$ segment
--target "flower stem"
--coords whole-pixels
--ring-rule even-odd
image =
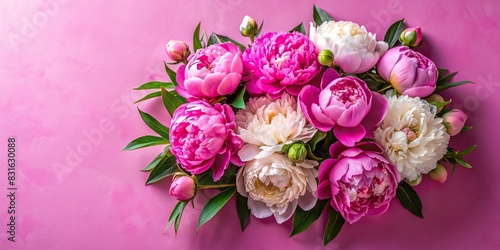
[[[389,85],[385,87],[380,90],[376,91],[379,93],[383,93],[388,90],[392,88],[392,85]]]
[[[253,36],[249,36],[251,43],[252,45],[254,42],[254,36],[252,35]]]
[[[220,188],[236,186],[236,184],[235,183],[232,183],[228,184],[223,184],[207,185],[202,185],[198,186],[198,189],[202,189],[215,188]]]

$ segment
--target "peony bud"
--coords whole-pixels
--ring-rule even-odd
[[[402,32],[399,39],[402,44],[403,45],[408,46],[413,48],[416,47],[420,46],[423,40],[423,38],[420,27],[414,27],[406,29]]]
[[[420,184],[422,180],[422,175],[419,175],[415,180],[409,181],[407,182],[412,186],[416,186]]]
[[[188,176],[179,176],[174,178],[170,188],[169,193],[170,195],[180,201],[186,201],[190,200],[195,197],[196,191],[196,184],[193,178],[192,178]]]
[[[334,62],[334,55],[332,51],[327,49],[320,51],[320,53],[318,55],[318,60],[320,64],[328,67],[332,67]]]
[[[454,136],[458,134],[463,128],[467,119],[467,118],[466,114],[462,111],[458,109],[453,109],[447,113],[443,115],[443,123],[445,126],[450,136]]]
[[[307,150],[305,146],[302,142],[298,142],[300,143],[295,143],[290,146],[287,153],[290,160],[295,163],[300,163],[304,161],[307,155]]]
[[[257,34],[258,30],[258,26],[253,18],[249,16],[245,16],[240,26],[240,32],[244,37],[248,37],[252,38]]]
[[[187,44],[181,41],[177,40],[171,40],[167,43],[166,47],[166,51],[167,55],[170,59],[174,61],[179,62],[186,60],[190,54],[190,52],[189,48]]]
[[[438,94],[432,94],[432,95],[424,99],[428,102],[431,103],[433,103],[431,102],[438,103],[445,102],[444,98]],[[440,107],[437,109],[437,113],[441,112],[444,107]]]
[[[437,167],[431,171],[430,171],[428,175],[429,175],[430,179],[436,181],[440,183],[444,183],[446,181],[447,177],[447,172],[446,168],[442,165],[441,164],[437,164]]]

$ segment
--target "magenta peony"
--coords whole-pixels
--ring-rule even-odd
[[[243,68],[241,53],[239,48],[231,43],[224,43],[220,44],[215,44],[205,48],[197,50],[195,54],[191,57],[186,65],[181,65],[177,71],[177,81],[179,85],[175,89],[179,94],[190,101],[202,99],[210,100],[222,96],[228,95],[234,92],[241,80]]]
[[[196,191],[196,186],[195,182],[192,177],[186,176],[179,176],[175,178],[174,178],[172,182],[171,186],[169,190],[169,194],[173,197],[180,201],[186,201],[190,200],[195,197]]]
[[[236,164],[241,164],[237,155],[238,150],[243,146],[243,142],[235,133],[236,125],[233,110],[227,105],[223,105],[216,103],[214,107],[203,101],[196,101],[181,105],[172,116],[170,128],[170,135],[171,151],[183,168],[193,174],[200,174],[212,168],[213,172],[213,179],[216,181],[220,179],[229,164],[230,160]]]
[[[315,127],[324,132],[326,132],[334,128],[334,133],[339,141],[348,146],[352,146],[366,136],[372,138],[377,125],[384,117],[387,110],[387,101],[384,97],[377,93],[369,90],[365,82],[355,77],[349,76],[341,78],[335,70],[329,69],[324,73],[320,89],[314,86],[306,86],[301,92],[298,97],[300,106],[306,117]]]
[[[436,87],[436,83],[438,76],[438,70],[434,63],[429,59],[423,55],[404,46],[399,46],[391,49],[384,54],[377,64],[377,70],[381,77],[390,83],[399,94],[407,95],[411,97],[426,97],[432,94]]]
[[[316,48],[310,39],[298,32],[291,33],[285,32],[270,32],[256,38],[254,44],[245,50],[243,54],[245,73],[248,74],[247,91],[254,96],[262,95],[267,93],[273,97],[277,98],[285,91],[293,96],[297,96],[303,86],[313,79],[320,70],[321,66],[317,60],[318,53]]]
[[[331,145],[330,150],[331,159],[327,159],[320,165],[318,175],[318,187],[317,194],[319,199],[331,199],[330,203],[332,207],[340,213],[347,222],[352,223],[357,221],[365,215],[376,215],[384,213],[388,208],[391,200],[395,197],[397,188],[400,178],[397,169],[386,160],[383,156],[383,148],[374,142],[363,142],[359,143],[353,147],[347,147],[338,142]]]

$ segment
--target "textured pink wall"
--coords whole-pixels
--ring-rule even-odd
[[[192,30],[200,20],[208,32],[214,31],[246,41],[238,35],[238,26],[243,16],[248,14],[259,20],[265,19],[264,31],[288,30],[301,22],[311,22],[312,2],[280,0],[146,1],[116,1],[47,0],[43,1],[0,1],[0,8],[0,171],[0,249],[317,249],[321,249],[323,218],[305,233],[288,239],[291,223],[277,225],[271,220],[257,220],[253,218],[245,233],[240,233],[234,205],[226,207],[195,236],[197,217],[208,194],[198,197],[196,209],[187,208],[176,239],[172,229],[162,234],[175,201],[167,195],[168,181],[155,186],[143,186],[148,174],[138,171],[156,155],[159,147],[130,152],[120,152],[128,141],[151,131],[142,123],[132,102],[144,93],[132,93],[132,88],[148,80],[166,78],[162,68],[162,60],[166,59],[163,46],[170,38],[191,41]],[[417,189],[423,201],[425,220],[409,214],[396,200],[383,216],[365,218],[353,225],[346,225],[338,238],[325,249],[499,249],[500,217],[498,213],[500,202],[496,182],[500,176],[498,142],[500,78],[498,53],[500,4],[494,0],[468,1],[463,0],[379,1],[344,0],[328,1],[316,0],[316,4],[325,9],[335,18],[350,20],[364,24],[381,39],[390,22],[406,17],[408,25],[420,25],[425,33],[425,46],[421,49],[441,67],[460,71],[458,78],[477,82],[446,93],[456,105],[466,111],[475,130],[453,139],[453,146],[460,148],[471,143],[479,144],[478,151],[467,158],[475,168],[471,170],[459,168],[443,186],[427,179]],[[17,140],[17,158],[16,243],[7,241],[7,138],[12,136]],[[140,103],[141,109],[154,114],[164,122],[169,121],[158,100]]]

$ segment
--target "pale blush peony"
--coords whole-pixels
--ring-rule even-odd
[[[243,142],[235,133],[236,126],[235,122],[234,113],[228,105],[222,105],[217,103],[213,106],[206,102],[202,101],[197,101],[180,105],[172,115],[170,129],[170,140],[171,146],[170,150],[184,169],[193,174],[199,174],[204,172],[211,168],[213,171],[213,178],[215,181],[219,180],[228,166],[230,161],[236,164],[241,164],[237,155],[238,150],[243,146]]]
[[[292,143],[296,141],[308,142],[313,137],[317,130],[307,120],[297,104],[295,98],[285,93],[281,98],[275,99],[268,96],[266,97],[251,98],[247,104],[247,109],[238,111],[236,115],[236,123],[238,127],[237,131],[239,136],[246,144],[238,153],[242,161],[249,161],[258,158],[266,157],[276,152],[281,150],[283,145]]]
[[[421,174],[426,174],[435,168],[438,160],[440,160],[447,151],[447,147],[450,137],[442,123],[444,119],[435,117],[436,111],[435,107],[417,97],[415,98],[403,95],[399,97],[393,96],[388,99],[389,107],[386,115],[383,121],[379,124],[379,128],[375,132],[375,138],[378,143],[384,147],[386,157],[393,162],[402,177],[410,181],[414,180]]]
[[[382,156],[383,150],[380,145],[373,142],[361,142],[352,147],[347,147],[339,142],[332,144],[329,151],[332,158],[324,160],[319,168],[318,179],[318,187],[317,194],[319,199],[330,199],[331,206],[341,214],[346,221],[353,223],[357,221],[366,215],[377,215],[383,213],[388,209],[390,202],[396,194],[396,189],[400,180],[400,176],[392,164]]]
[[[240,169],[237,175],[236,185],[239,193],[243,196],[248,197],[248,205],[253,215],[257,218],[265,218],[274,215],[277,222],[281,224],[290,218],[298,205],[304,210],[311,210],[315,205],[317,200],[316,195],[317,184],[315,179],[317,176],[317,171],[314,167],[318,164],[315,161],[307,160],[301,163],[296,163],[296,166],[292,166],[292,162],[284,155],[276,153],[267,157],[253,160],[247,163],[244,167]]]
[[[388,44],[382,41],[377,41],[375,35],[368,32],[365,27],[349,21],[332,21],[324,23],[317,27],[311,23],[310,32],[310,38],[320,51],[327,49],[332,51],[334,55],[334,64],[338,65],[345,73],[362,73],[368,71],[377,63],[380,58],[388,49]]]
[[[313,79],[320,70],[321,66],[317,60],[318,53],[316,48],[309,38],[298,32],[291,33],[287,32],[270,32],[259,36],[251,46],[245,50],[243,54],[244,68],[246,74],[248,75],[247,90],[251,95],[256,96],[263,95],[267,93],[273,97],[279,97],[285,91],[296,97],[303,86]]]
[[[222,96],[228,95],[234,92],[241,80],[243,68],[242,56],[239,47],[231,43],[224,43],[220,44],[215,44],[202,49],[197,50],[195,54],[189,58],[187,65],[182,65],[178,68],[176,78],[179,85],[175,89],[180,95],[191,101],[202,99],[210,100]]]

